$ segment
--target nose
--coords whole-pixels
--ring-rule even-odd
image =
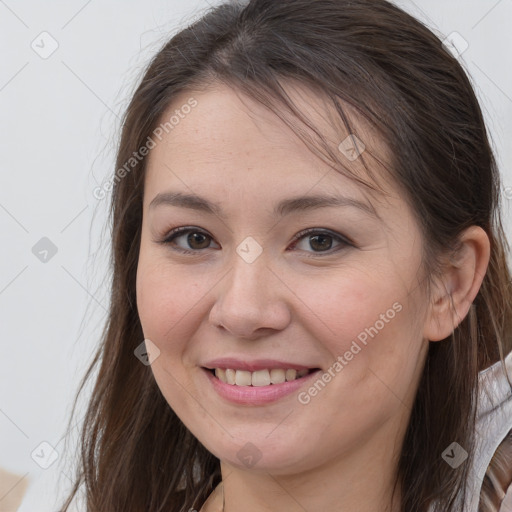
[[[231,270],[219,284],[215,303],[210,311],[209,320],[211,324],[227,331],[234,337],[254,340],[286,328],[291,319],[288,297],[292,293],[268,266],[266,260],[261,256],[251,263],[245,261],[236,254]]]

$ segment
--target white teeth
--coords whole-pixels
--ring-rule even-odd
[[[215,368],[215,376],[221,381],[231,385],[260,387],[261,386],[267,386],[271,384],[278,384],[295,380],[308,374],[309,370],[305,369],[298,371],[294,369],[266,369],[253,372],[242,370]]]
[[[224,369],[217,368],[216,370],[215,368],[215,374],[217,378],[223,382],[227,383],[226,372]]]
[[[275,384],[284,383],[286,380],[285,374],[285,370],[281,369],[272,369],[270,372],[270,380],[272,384]]]
[[[286,381],[290,381],[295,380],[295,379],[297,375],[297,371],[294,369],[287,369],[286,372]]]
[[[270,378],[270,374],[268,370],[262,370],[258,371],[252,372],[251,380],[252,386],[266,386],[270,385],[271,381]]]
[[[235,385],[236,381],[236,371],[232,369],[226,369],[225,373],[226,377],[226,380],[228,384]]]
[[[251,384],[251,372],[247,371],[237,370],[236,373],[236,377],[235,381],[236,385],[241,386],[250,386]]]

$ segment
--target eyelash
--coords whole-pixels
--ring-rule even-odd
[[[292,241],[292,245],[294,246],[303,238],[307,235],[315,234],[326,235],[331,237],[341,244],[338,248],[327,250],[329,251],[319,251],[309,255],[306,257],[315,257],[325,255],[330,255],[347,247],[354,247],[354,244],[348,239],[341,235],[326,229],[309,228],[297,233]],[[157,241],[157,243],[171,246],[172,250],[185,254],[198,255],[203,249],[194,250],[184,249],[173,244],[173,241],[180,236],[190,233],[199,233],[213,239],[209,234],[199,229],[191,227],[181,227],[171,230],[164,239]]]

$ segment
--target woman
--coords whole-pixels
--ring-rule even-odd
[[[503,363],[512,350],[512,296],[499,208],[500,182],[478,101],[461,66],[428,28],[385,0],[252,0],[246,5],[222,4],[172,38],[152,60],[126,112],[113,183],[113,279],[111,310],[102,345],[88,374],[99,364],[99,371],[83,429],[81,462],[74,490],[63,511],[84,482],[88,511],[258,511],[262,510],[455,511],[498,511],[510,482],[510,383]]]

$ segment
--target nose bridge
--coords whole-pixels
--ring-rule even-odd
[[[267,291],[267,287],[273,285],[268,281],[274,278],[268,267],[269,262],[266,253],[260,255],[254,259],[246,259],[244,255],[239,256],[243,246],[239,246],[237,256],[233,258],[233,269],[231,279],[232,290],[243,300],[249,299],[251,303],[257,304],[265,302],[265,298]]]
[[[224,307],[228,307],[234,314],[238,309],[240,317],[245,317],[246,319],[259,317],[268,306],[267,288],[269,279],[271,274],[267,266],[266,258],[260,255],[255,261],[247,261],[238,254],[233,258],[232,269],[227,278],[223,292],[222,300]]]
[[[269,268],[266,255],[261,253],[254,258],[254,251],[249,259],[245,256],[255,249],[249,245],[240,244],[231,261],[231,270],[221,284],[216,301],[210,313],[210,321],[216,325],[222,326],[237,337],[254,337],[257,330],[262,329],[283,329],[289,321],[290,315],[282,287],[278,286],[278,281]],[[250,248],[245,253],[240,250]]]

